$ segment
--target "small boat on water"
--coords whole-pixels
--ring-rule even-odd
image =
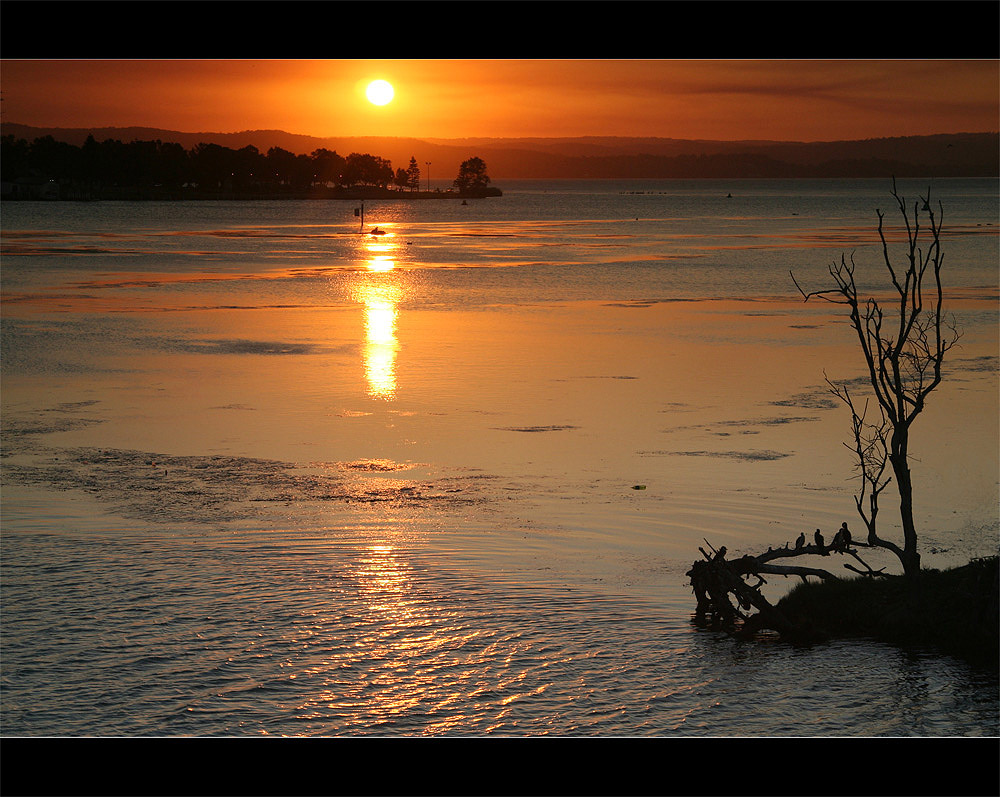
[[[370,231],[370,235],[379,236],[387,234],[386,231],[381,229],[376,226]]]

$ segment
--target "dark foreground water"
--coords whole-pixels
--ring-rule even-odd
[[[32,735],[480,735],[586,735],[909,736],[996,735],[997,729],[996,677],[929,651],[905,651],[873,642],[841,641],[799,650],[769,639],[744,643],[692,627],[682,605],[665,607],[558,586],[487,583],[407,545],[343,543],[337,533],[236,534],[224,537],[200,534],[20,534],[4,544],[4,731]]]

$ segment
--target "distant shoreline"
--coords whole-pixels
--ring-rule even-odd
[[[321,137],[293,134],[280,130],[248,130],[235,133],[191,132],[143,127],[66,128],[33,126],[3,121],[0,130],[6,136],[29,143],[47,137],[74,147],[82,147],[91,135],[96,142],[112,141],[127,147],[129,142],[170,142],[188,151],[207,144],[235,151],[251,147],[260,155],[275,147],[297,157],[325,149],[333,153],[376,153],[393,164],[407,164],[413,156],[421,164],[438,176],[453,175],[473,152],[489,165],[489,174],[493,180],[556,179],[817,179],[990,177],[1000,176],[1000,133],[993,131],[888,137],[841,141],[680,140],[660,137],[587,137],[438,139],[384,137]],[[106,174],[101,177],[107,183],[117,182]],[[7,163],[8,181],[13,172]]]
[[[293,200],[344,201],[404,200],[464,200],[503,196],[499,188],[490,187],[474,192],[460,192],[452,190],[416,191],[387,189],[374,187],[363,189],[313,188],[303,191],[210,191],[186,188],[130,187],[107,187],[99,189],[86,189],[55,185],[48,191],[45,184],[33,184],[32,190],[19,193],[5,191],[2,196],[3,202],[42,201],[268,201]]]

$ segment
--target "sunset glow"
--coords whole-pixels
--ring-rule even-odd
[[[481,137],[650,136],[687,139],[819,141],[996,130],[1000,67],[995,60],[421,60],[3,60],[3,121],[58,127],[145,126],[171,130],[229,132],[269,128],[313,136]],[[395,89],[370,98],[366,93],[376,77]]]
[[[0,642],[4,655],[0,716],[5,738],[573,739],[1000,737],[996,587],[1000,494],[1000,3],[675,3],[664,10],[644,3],[188,4],[22,3],[5,2],[0,101],[1,412]],[[196,774],[201,792],[408,791],[449,772],[408,746],[375,763],[303,755],[263,768],[212,750]],[[80,755],[40,769],[26,750],[4,758],[10,794],[136,791],[148,780],[179,795],[190,791],[192,767],[88,767]],[[941,768],[882,762],[865,784],[876,794],[954,794],[978,768],[960,756]],[[545,758],[531,789],[624,791],[644,785],[644,768]],[[744,792],[746,768],[666,765],[691,791]],[[497,760],[463,778],[462,788],[523,789],[524,771]],[[831,792],[855,793],[855,768],[814,766]],[[239,57],[265,43],[285,57]]]

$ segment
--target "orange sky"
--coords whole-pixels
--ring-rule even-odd
[[[691,139],[771,139],[808,141],[999,130],[1000,122],[1000,60],[736,60],[142,60],[3,60],[0,64],[3,120],[38,126],[82,127],[147,126],[190,132],[233,132],[252,129],[274,129],[319,136],[412,136],[417,138],[611,136],[656,136]],[[397,94],[391,104],[378,108],[364,98],[364,86],[376,77],[391,81]]]

